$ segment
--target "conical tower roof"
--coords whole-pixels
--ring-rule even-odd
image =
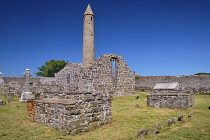
[[[88,4],[87,8],[84,14],[85,15],[94,15],[91,8],[89,4]]]

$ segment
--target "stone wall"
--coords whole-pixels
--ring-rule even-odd
[[[102,55],[99,59],[94,62],[91,67],[85,68],[84,68],[82,64],[78,63],[69,63],[60,71],[56,74],[55,75],[56,81],[58,85],[63,85],[64,87],[64,91],[75,92],[87,92],[96,91],[100,92],[104,90],[108,90],[110,92],[114,95],[123,95],[130,94],[134,93],[135,83],[135,73],[129,69],[126,63],[122,57],[118,55],[112,54],[105,54],[107,55]]]
[[[54,82],[56,81],[54,77],[32,77],[30,78],[29,79],[29,83],[31,83],[33,85],[48,84],[56,83]],[[20,85],[24,85],[25,83],[26,78],[24,77],[2,77],[2,78],[4,82],[4,84],[9,85],[7,84],[14,83],[18,83]]]
[[[25,83],[25,79],[27,78],[23,77],[2,77],[5,84],[9,84],[13,82],[15,82],[19,84],[20,85],[24,85]],[[33,83],[38,84],[40,81],[40,77],[32,77],[34,78],[29,78],[29,83]]]
[[[149,94],[147,97],[147,106],[157,108],[163,108],[180,109],[185,109],[191,107],[195,106],[194,105],[194,95],[190,94]]]
[[[22,77],[2,77],[3,81],[4,81],[2,85],[2,87],[6,93],[11,93],[9,92],[15,93],[16,96],[20,96],[22,92],[25,87],[25,82],[26,78]],[[36,88],[34,87],[38,87],[40,83],[40,78],[29,78],[29,82],[31,91],[32,91]]]
[[[151,91],[155,84],[159,82],[179,82],[183,83],[187,90],[191,90],[195,93],[210,94],[210,75],[200,75],[178,76],[142,76],[136,79],[134,84],[133,72],[128,69],[123,73],[118,72],[117,80],[113,78],[111,73],[110,66],[111,62],[108,61],[110,67],[101,68],[102,62],[97,62],[94,67],[98,65],[99,69],[103,69],[101,74],[98,68],[90,69],[92,68],[83,69],[82,64],[76,63],[68,63],[66,67],[59,72],[57,78],[51,77],[34,77],[30,78],[29,82],[30,84],[30,88],[33,93],[40,93],[46,91],[78,91],[78,87],[80,87],[80,91],[85,91],[97,90],[101,92],[104,90],[109,90],[113,92],[116,90],[116,95],[122,95],[128,93],[132,93],[134,89],[138,91]],[[21,94],[23,87],[24,89],[25,79],[24,77],[2,77],[3,82],[0,86],[2,90],[3,88],[7,92],[14,91],[18,94]],[[108,78],[103,79],[100,77],[107,77]],[[100,78],[97,81],[96,78]],[[91,85],[92,82],[95,85]],[[126,88],[122,88],[123,85]],[[80,74],[84,72],[81,76]],[[93,77],[95,78],[93,81]],[[69,78],[68,76],[69,73]]]
[[[147,91],[152,89],[155,85],[156,83],[165,82],[178,82],[183,83],[183,86],[187,88],[185,89],[192,90],[196,93],[210,93],[210,75],[187,75],[189,76],[184,75],[182,76],[141,76],[135,80],[135,89],[138,90],[142,91],[145,90]]]
[[[55,90],[57,91],[63,89],[60,87],[56,86],[56,82],[54,77],[32,77],[30,78],[29,79],[30,91],[32,91],[34,95],[35,94],[45,92],[43,91]],[[1,85],[1,89],[2,89],[7,93],[11,92],[15,93],[16,96],[20,96],[22,92],[25,87],[25,82],[26,78],[24,77],[2,77],[3,81],[3,83]]]
[[[51,98],[45,98],[38,100],[33,100],[28,103],[35,102],[34,111],[35,109],[34,116],[30,113],[33,109],[29,110],[29,117],[35,120],[36,121],[56,129],[63,131],[68,134],[73,135],[74,135],[81,132],[86,132],[94,129],[97,128],[102,125],[106,124],[111,123],[112,118],[111,117],[111,98],[110,94],[92,93],[64,93],[65,99]],[[57,93],[49,93],[48,95],[52,94],[57,95]]]

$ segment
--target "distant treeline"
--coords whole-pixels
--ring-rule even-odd
[[[210,75],[210,73],[205,73],[202,72],[194,74],[195,75]]]

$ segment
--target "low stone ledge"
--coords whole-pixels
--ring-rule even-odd
[[[44,103],[58,104],[67,104],[72,105],[77,103],[77,102],[70,99],[54,99],[45,98],[41,99],[34,100],[32,101]]]

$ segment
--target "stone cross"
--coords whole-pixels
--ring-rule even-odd
[[[0,84],[3,83],[2,77],[2,73],[0,71]]]
[[[32,75],[29,70],[31,69],[27,68],[26,67],[26,72],[23,73],[23,75],[26,79],[25,82],[25,86],[21,95],[21,96],[20,102],[26,102],[30,99],[34,99],[33,98],[32,92],[30,92],[29,79]]]
[[[26,72],[23,73],[23,76],[27,79],[25,81],[25,85],[24,92],[29,92],[30,90],[29,83],[29,79],[32,75],[29,68],[26,68]]]

